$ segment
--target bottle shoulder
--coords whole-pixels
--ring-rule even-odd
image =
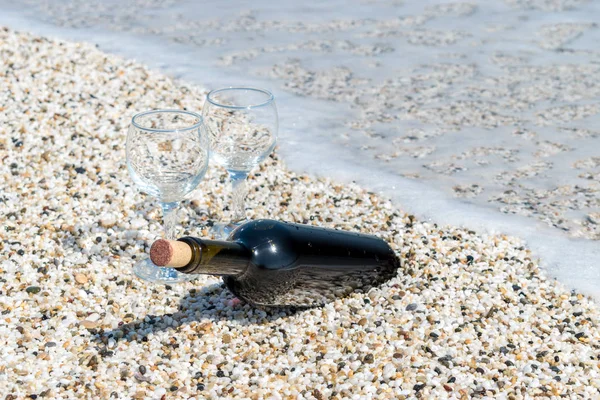
[[[265,219],[261,219],[259,220],[250,221],[236,228],[229,236],[227,240],[229,241],[246,242],[250,243],[253,242],[263,240],[274,235],[282,235],[285,229],[282,229],[282,223],[278,221]]]
[[[239,227],[233,231],[228,240],[234,241],[241,244],[251,252],[252,256],[251,263],[258,267],[269,269],[280,269],[288,267],[293,264],[298,257],[298,252],[294,243],[294,238],[286,224],[278,221],[263,219],[249,222]]]

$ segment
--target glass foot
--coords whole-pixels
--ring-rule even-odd
[[[137,262],[133,268],[133,269],[136,276],[145,281],[154,283],[171,284],[191,281],[195,277],[194,275],[181,273],[172,268],[164,268],[154,265],[149,258]]]
[[[228,238],[232,231],[236,229],[238,226],[242,225],[248,221],[243,220],[238,222],[222,223],[216,223],[211,227],[210,232],[214,237],[216,239],[224,240]]]

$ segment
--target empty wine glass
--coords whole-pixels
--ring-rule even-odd
[[[177,110],[154,110],[135,115],[129,128],[127,140],[127,165],[131,178],[142,191],[159,199],[162,207],[166,239],[173,239],[177,208],[181,200],[195,189],[205,174],[208,164],[209,142],[201,116],[192,112]],[[161,268],[154,265],[150,259],[139,261],[134,267],[135,274],[143,280],[160,283],[174,283],[190,280],[192,276],[180,273],[171,268]]]
[[[222,237],[227,236],[234,228],[246,220],[244,201],[246,193],[245,181],[251,169],[265,159],[272,151],[277,141],[278,123],[278,115],[274,97],[269,91],[261,89],[240,87],[232,87],[211,91],[207,96],[207,100],[203,108],[203,116],[210,139],[211,160],[222,166],[228,171],[232,185],[232,213],[231,222],[216,224],[213,230],[214,235]]]

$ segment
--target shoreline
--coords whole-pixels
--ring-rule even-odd
[[[200,110],[205,89],[178,82],[134,62],[100,52],[92,45],[52,40],[0,29],[0,54],[7,63],[0,129],[4,200],[0,205],[5,222],[0,260],[2,271],[3,316],[0,382],[2,396],[107,397],[113,392],[132,398],[270,398],[349,398],[354,395],[366,398],[450,398],[487,395],[502,398],[542,395],[597,395],[600,389],[598,350],[600,311],[593,301],[546,277],[520,239],[421,221],[394,206],[389,199],[350,184],[289,172],[275,154],[250,175],[248,205],[251,219],[275,215],[280,219],[375,234],[387,240],[404,261],[401,273],[385,285],[365,294],[357,293],[323,307],[305,311],[257,310],[243,304],[231,305],[232,296],[212,277],[199,277],[196,281],[171,287],[145,285],[131,274],[131,266],[161,229],[157,203],[135,191],[125,168],[124,143],[129,116],[139,110],[174,105]],[[208,235],[209,222],[224,219],[221,211],[228,200],[224,172],[212,166],[195,194],[180,211],[180,234]]]
[[[257,85],[274,85],[277,98],[288,107],[281,107],[282,134],[280,152],[294,172],[330,177],[345,182],[355,181],[370,190],[380,192],[421,218],[447,224],[473,228],[491,233],[505,233],[526,239],[527,243],[548,273],[570,287],[600,299],[600,269],[596,268],[594,260],[600,259],[600,248],[596,240],[571,238],[559,228],[550,227],[534,218],[496,212],[492,203],[480,204],[469,198],[458,198],[431,181],[415,179],[398,175],[399,171],[410,171],[411,165],[395,167],[384,163],[375,170],[368,161],[371,156],[358,149],[348,149],[343,141],[337,144],[328,144],[329,136],[339,133],[334,126],[336,120],[352,119],[352,109],[340,115],[339,107],[327,101],[309,96],[303,99],[277,87],[278,83],[265,77],[237,75]],[[195,84],[203,84],[198,77],[198,67],[202,72],[203,80],[217,85],[224,84],[233,71],[227,70],[218,73],[206,57],[201,57],[200,48],[186,47],[184,43],[171,43],[163,36],[156,36],[158,42],[148,46],[143,37],[132,36],[126,32],[110,32],[97,27],[86,30],[66,28],[39,21],[35,23],[15,11],[0,15],[0,22],[65,39],[74,38],[98,43],[103,50],[130,58],[134,56],[152,67]],[[548,165],[570,153],[559,147],[554,147],[542,139],[556,140],[535,132],[538,127],[526,125],[519,135],[508,134],[510,140],[526,147],[538,142],[541,160]],[[407,136],[414,135],[417,145],[425,146],[440,133],[440,129],[399,121]],[[509,209],[526,204],[543,205],[545,200],[535,199],[545,193],[526,191],[533,198],[524,198],[511,205],[514,199],[506,194],[494,197],[510,203],[505,205]],[[514,68],[511,64],[521,59],[506,52],[492,56],[493,68]],[[471,196],[484,188],[465,185],[458,174],[444,178],[448,182],[458,179],[456,187],[463,196]],[[584,147],[594,149],[593,130],[583,130],[588,122],[575,123],[578,128],[572,131],[563,131],[566,136],[590,134]],[[593,202],[597,195],[581,186],[575,194],[566,189],[568,197]],[[544,172],[536,172],[537,167],[529,165],[522,174],[535,173],[534,179],[548,180]],[[545,32],[542,37],[550,41],[562,38],[563,30],[557,28],[556,32]],[[564,198],[554,196],[561,191],[551,191],[547,200],[565,207]],[[471,8],[453,6],[446,10],[449,14],[467,12]],[[486,155],[480,161],[495,163],[495,155]],[[519,191],[520,179],[505,189]],[[463,155],[456,153],[453,157],[466,157],[466,163],[473,155],[468,151]],[[585,185],[597,185],[591,172]],[[306,140],[297,140],[307,132],[317,132]],[[195,58],[206,60],[199,66],[193,63]],[[470,10],[476,14],[483,12],[481,7]],[[549,53],[550,61],[556,62],[555,53]],[[529,50],[533,52],[537,45],[527,44]],[[583,218],[583,222],[593,228],[594,224]],[[466,133],[467,144],[474,139]],[[311,143],[321,143],[324,148],[318,148]],[[146,55],[161,54],[158,59]],[[557,79],[562,82],[563,76],[558,72]],[[426,137],[430,130],[434,138]],[[592,28],[584,37],[595,32]],[[582,59],[583,55],[576,55],[576,60]],[[358,136],[351,139],[361,142]],[[462,136],[454,139],[460,143]],[[330,155],[340,152],[335,158]],[[497,136],[503,136],[500,129]],[[412,159],[405,153],[404,158]],[[474,110],[467,109],[467,114]]]

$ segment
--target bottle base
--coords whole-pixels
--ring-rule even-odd
[[[243,220],[236,222],[222,223],[218,223],[214,224],[210,230],[210,234],[217,240],[224,240],[228,238],[232,231],[233,231],[239,226],[244,224],[250,220]]]
[[[179,272],[172,268],[165,268],[154,265],[151,260],[147,258],[136,263],[133,268],[134,274],[139,278],[147,282],[161,284],[172,284],[186,282],[193,280],[195,276]]]

